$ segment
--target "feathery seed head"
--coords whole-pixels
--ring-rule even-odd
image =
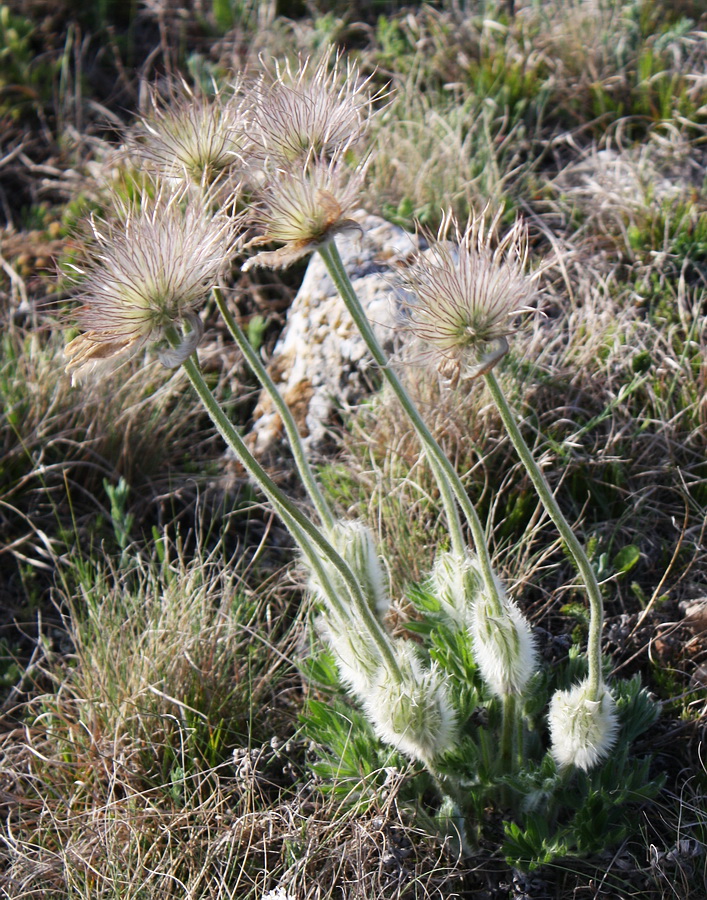
[[[528,254],[526,228],[520,220],[494,245],[498,224],[498,215],[487,227],[483,214],[470,220],[462,233],[452,214],[446,216],[435,239],[431,237],[429,250],[418,253],[412,265],[400,273],[403,286],[415,296],[408,306],[409,330],[434,352],[443,357],[441,371],[474,377],[490,369],[507,351],[506,337],[512,330],[512,319],[519,313],[529,309],[537,293],[533,279],[524,273]]]
[[[337,234],[351,230],[358,230],[359,226],[349,217],[355,206],[363,178],[362,170],[350,171],[339,158],[329,161],[318,159],[301,174],[286,170],[278,170],[264,190],[261,204],[254,216],[254,221],[263,231],[262,236],[250,241],[250,247],[271,243],[284,244],[278,250],[259,253],[245,262],[242,268],[246,271],[253,266],[283,268],[315,250],[329,241]]]
[[[260,97],[254,111],[256,139],[261,145],[261,154],[276,165],[310,164],[313,158],[331,158],[359,141],[367,129],[372,113],[372,99],[368,91],[370,79],[360,79],[356,64],[349,62],[343,67],[341,60],[330,52],[316,66],[310,58],[300,61],[299,66],[293,71],[288,64],[283,68],[276,66],[275,77],[268,83],[264,80],[255,88]]]
[[[243,165],[244,155],[248,153],[251,142],[240,84],[236,85],[233,94],[227,96],[218,91],[212,98],[193,91],[183,81],[166,101],[153,90],[150,94],[152,112],[142,119],[141,127],[130,142],[130,149],[153,164],[161,174],[171,179],[184,180],[202,186],[210,186],[228,179]]]
[[[411,757],[427,763],[452,749],[457,740],[457,719],[442,674],[435,663],[425,668],[409,643],[398,642],[395,647],[396,656],[402,675],[402,680],[382,666],[378,669],[373,683],[365,695],[361,697],[366,712],[380,738]]]
[[[472,611],[470,631],[472,638],[474,656],[484,681],[495,696],[502,698],[512,694],[521,694],[537,667],[537,655],[529,624],[515,603],[501,591],[503,613],[497,615],[487,594],[482,594],[477,600]]]
[[[587,772],[609,754],[615,744],[619,726],[614,699],[608,689],[603,686],[599,698],[595,699],[591,694],[588,682],[584,681],[568,690],[557,691],[552,698],[548,715],[551,740],[551,753],[559,766],[573,765]]]
[[[156,198],[143,198],[140,204],[118,205],[118,219],[108,222],[91,222],[95,244],[93,257],[83,269],[76,267],[82,278],[78,298],[83,303],[75,316],[83,332],[66,346],[67,370],[75,379],[94,371],[107,372],[150,342],[163,341],[167,327],[188,325],[182,355],[169,350],[163,357],[167,365],[176,365],[192,352],[201,335],[201,326],[195,311],[216,282],[232,254],[235,243],[235,222],[230,218],[210,216],[199,203],[182,204],[179,197],[159,194]]]
[[[439,602],[445,615],[459,627],[466,628],[470,622],[471,612],[482,588],[482,579],[476,556],[468,550],[463,559],[451,550],[437,554],[429,580],[429,584],[432,592]]]

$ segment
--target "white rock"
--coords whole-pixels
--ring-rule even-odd
[[[304,280],[289,311],[285,328],[275,347],[269,370],[294,415],[308,451],[317,454],[323,449],[335,410],[355,407],[371,390],[370,374],[374,364],[365,345],[336,290],[319,255],[315,254],[310,261]],[[378,339],[388,352],[392,349],[399,312],[399,301],[388,279],[392,265],[410,255],[417,245],[416,239],[398,227],[378,217],[362,213],[356,216],[362,227],[362,234],[350,233],[337,238],[337,245],[345,267]],[[262,391],[255,413],[255,421],[250,437],[250,444],[256,455],[267,455],[276,450],[282,433],[281,421],[266,393]]]

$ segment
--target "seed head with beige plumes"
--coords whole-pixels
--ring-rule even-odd
[[[533,278],[525,274],[528,251],[526,228],[520,220],[501,238],[497,239],[498,217],[488,225],[483,214],[470,220],[463,232],[452,215],[446,216],[436,237],[430,239],[430,249],[418,253],[411,265],[399,273],[403,286],[413,296],[407,305],[409,331],[422,341],[430,354],[438,357],[442,374],[473,377],[489,370],[508,350],[506,338],[513,330],[513,319],[521,312],[534,308],[538,292]]]
[[[363,169],[351,170],[339,156],[331,160],[315,159],[303,171],[282,169],[272,173],[252,218],[262,234],[249,242],[249,246],[278,243],[283,245],[276,250],[261,252],[247,260],[242,267],[244,271],[256,266],[283,268],[311,253],[328,242],[338,234],[361,228],[350,216],[356,207],[363,178]]]
[[[247,95],[240,81],[229,94],[219,91],[210,96],[194,90],[182,81],[165,97],[153,90],[149,92],[151,109],[142,119],[128,140],[128,151],[138,159],[143,159],[162,177],[213,189],[216,183],[223,185],[239,180],[246,164],[252,154],[247,113]]]
[[[370,96],[370,79],[361,79],[356,63],[348,62],[344,65],[339,57],[328,52],[316,65],[311,58],[300,60],[298,67],[276,66],[274,76],[262,79],[255,87],[256,103],[254,109],[254,135],[261,156],[274,166],[305,166],[315,158],[331,158],[359,143],[367,131],[373,111],[373,103],[380,95]]]
[[[85,265],[73,267],[80,280],[77,297],[82,302],[74,316],[83,332],[66,346],[67,370],[77,380],[93,372],[106,373],[150,343],[163,341],[169,327],[181,328],[185,333],[181,351],[165,350],[162,361],[169,366],[177,365],[196,348],[203,329],[196,312],[230,260],[236,245],[237,221],[230,217],[211,216],[200,203],[186,202],[178,196],[158,193],[155,198],[143,197],[138,203],[116,204],[117,216],[109,221],[92,220],[93,245]]]

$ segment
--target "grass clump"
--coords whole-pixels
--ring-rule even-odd
[[[286,601],[274,593],[265,605],[242,580],[238,560],[225,560],[217,553],[189,558],[166,536],[118,571],[107,560],[74,558],[56,602],[61,602],[66,632],[60,640],[72,648],[69,656],[58,655],[46,636],[44,661],[35,679],[46,691],[15,711],[17,725],[3,736],[5,799],[11,830],[4,833],[4,889],[45,890],[48,896],[110,896],[119,888],[124,896],[142,896],[142,890],[160,891],[158,878],[147,873],[167,870],[175,892],[183,882],[195,886],[203,879],[207,896],[233,896],[225,887],[238,877],[234,846],[222,844],[233,822],[248,815],[278,785],[254,774],[263,755],[273,757],[269,738],[291,731],[292,719],[277,695],[293,687],[293,672],[286,659],[299,627],[283,614]],[[219,889],[217,871],[225,882]]]

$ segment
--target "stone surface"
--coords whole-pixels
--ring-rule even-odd
[[[268,368],[294,415],[308,452],[313,455],[319,455],[327,445],[329,432],[337,410],[354,408],[371,389],[374,366],[366,347],[338,294],[319,254],[313,254],[303,282],[288,313],[287,321]],[[416,239],[398,227],[380,218],[362,213],[356,217],[363,231],[337,237],[337,245],[347,272],[379,340],[389,353],[392,349],[399,318],[399,300],[390,281],[391,267],[408,257],[416,246]],[[277,451],[283,432],[281,421],[266,393],[262,391],[255,413],[255,420],[249,442],[256,455],[265,456]]]

